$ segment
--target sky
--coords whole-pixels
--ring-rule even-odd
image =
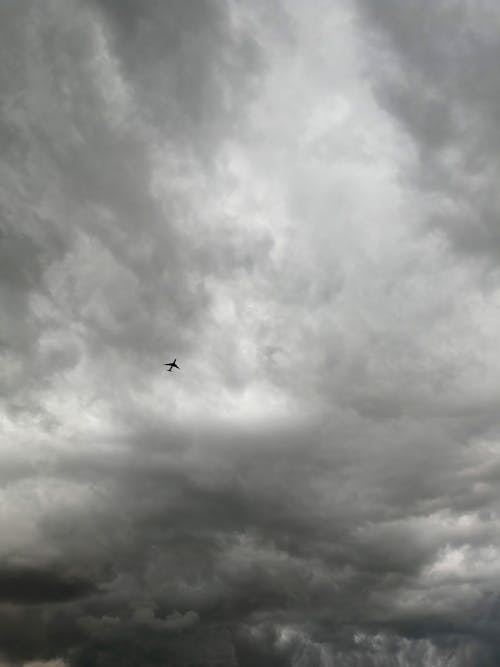
[[[500,269],[500,130],[500,9],[496,0],[22,0],[0,3],[0,535],[0,667],[494,667],[500,664],[500,532]],[[176,357],[180,369],[169,374],[163,364]]]

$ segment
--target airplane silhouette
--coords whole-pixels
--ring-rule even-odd
[[[173,368],[174,367],[178,369],[179,369],[179,367],[176,363],[176,358],[174,358],[174,361],[169,363],[165,363],[164,365],[167,366],[169,366],[168,371],[171,372]]]

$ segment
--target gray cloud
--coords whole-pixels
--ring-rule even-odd
[[[61,576],[54,572],[16,566],[10,566],[0,568],[0,594],[2,602],[19,603],[29,603],[58,602],[70,600],[95,592],[94,586],[89,581],[76,577],[67,578],[65,574]]]
[[[495,179],[498,142],[495,119],[498,112],[500,82],[496,66],[499,46],[495,26],[498,21],[498,10],[495,3],[484,2],[474,11],[469,3],[441,1],[428,6],[412,3],[407,7],[391,0],[379,3],[359,2],[368,16],[373,31],[384,45],[376,58],[378,91],[381,102],[411,135],[419,155],[418,171],[415,175],[416,183],[432,197],[436,197],[435,206],[431,206],[430,224],[445,234],[455,249],[491,263],[496,261],[498,244],[496,217],[498,213],[493,185]]]
[[[48,4],[22,3],[2,12],[0,249],[2,437],[0,441],[0,653],[5,664],[78,665],[357,665],[494,665],[498,663],[498,477],[500,472],[497,309],[495,251],[496,39],[490,26],[497,12],[488,2],[472,13],[465,2],[418,4],[375,3],[134,2],[51,0]],[[164,374],[162,363],[176,355],[182,370]]]
[[[159,2],[150,2],[147,7],[135,0],[123,3],[112,0],[100,0],[95,3],[101,8],[107,21],[117,56],[127,75],[127,79],[137,91],[142,110],[153,123],[160,126],[166,134],[163,139],[181,142],[185,148],[190,146],[210,158],[221,136],[228,137],[236,130],[242,108],[249,99],[261,65],[259,49],[251,34],[237,29],[227,3],[200,0],[188,5],[178,1],[170,1],[167,6]]]

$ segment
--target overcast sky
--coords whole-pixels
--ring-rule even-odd
[[[500,664],[500,268],[500,7],[491,0],[0,0],[0,387],[0,666],[50,667],[494,667]],[[176,357],[181,370],[168,373],[162,364]]]

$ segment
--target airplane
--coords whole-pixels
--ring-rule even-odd
[[[169,363],[166,363],[163,365],[168,366],[169,366],[168,371],[171,372],[174,367],[178,369],[179,369],[179,367],[176,363],[176,358],[174,358],[174,361]]]

